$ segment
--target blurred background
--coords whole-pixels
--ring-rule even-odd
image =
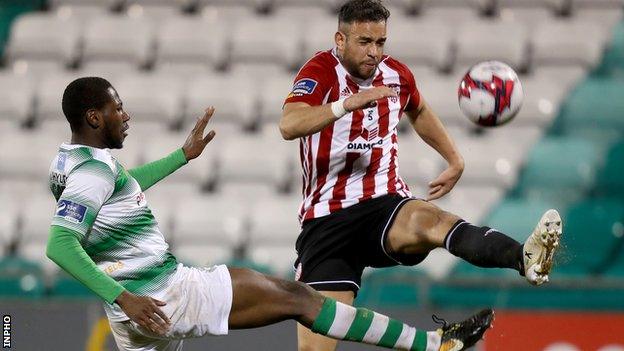
[[[107,78],[117,89],[132,119],[123,150],[114,151],[127,169],[164,156],[182,145],[195,120],[209,104],[218,109],[211,123],[217,134],[205,154],[145,194],[173,251],[182,262],[199,265],[229,263],[292,279],[301,179],[298,160],[298,142],[283,142],[277,128],[282,106],[298,68],[317,51],[332,48],[340,0],[0,0],[0,12],[0,252],[0,312],[13,317],[13,347],[17,350],[115,350],[98,300],[77,282],[60,272],[44,254],[54,203],[47,187],[47,169],[61,142],[69,140],[69,128],[60,108],[64,87],[76,77],[95,75]],[[431,312],[454,320],[485,306],[498,309],[497,321],[480,350],[624,351],[624,0],[385,0],[391,12],[386,52],[410,66],[422,94],[446,125],[466,160],[465,173],[453,192],[434,203],[475,223],[496,227],[523,242],[545,209],[556,208],[564,215],[564,238],[549,285],[535,288],[512,271],[475,268],[441,250],[435,250],[421,266],[367,271],[356,304],[378,309],[426,328],[432,327]],[[520,113],[510,124],[494,129],[478,129],[462,116],[457,103],[457,85],[471,64],[492,58],[508,63],[519,73],[526,97]],[[445,162],[404,123],[400,132],[400,173],[416,196],[424,196],[426,184],[444,170]],[[188,342],[186,350],[295,350],[294,323],[283,323],[273,327]],[[373,349],[344,343],[339,350]]]

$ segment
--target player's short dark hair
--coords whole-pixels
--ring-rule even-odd
[[[62,99],[62,109],[65,116],[70,124],[72,130],[78,130],[82,125],[86,112],[91,109],[100,109],[111,100],[110,94],[107,90],[113,86],[106,79],[98,77],[82,77],[71,82],[64,91]]]
[[[385,8],[380,0],[349,0],[339,9],[339,24],[345,23],[350,24],[354,22],[376,22],[387,21],[390,15],[389,10]]]

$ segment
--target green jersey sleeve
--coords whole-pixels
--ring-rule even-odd
[[[56,210],[52,221],[52,225],[62,227],[78,233],[80,239],[84,238],[91,228],[102,206],[111,196],[115,188],[116,175],[107,163],[91,159],[79,165],[69,172],[66,182],[66,186],[58,200]]]
[[[176,150],[169,155],[159,160],[128,170],[129,174],[136,179],[140,186],[142,191],[146,190],[187,163],[187,161],[183,151],[181,148]]]

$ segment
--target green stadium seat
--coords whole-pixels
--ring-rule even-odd
[[[602,289],[594,287],[585,280],[578,282],[578,287],[557,286],[553,284],[548,284],[536,287],[528,285],[511,289],[508,295],[507,303],[510,308],[530,309],[567,310],[601,310],[605,311],[624,310],[624,301],[621,290],[609,289]]]
[[[596,192],[601,196],[605,196],[623,199],[624,197],[624,140],[611,148],[607,156],[607,159],[604,167],[599,174],[596,186]]]
[[[485,225],[503,232],[518,241],[523,242],[533,230],[537,222],[545,211],[556,206],[555,205],[544,201],[519,198],[511,198],[505,200],[493,209],[484,221]]]
[[[36,10],[42,7],[46,0],[4,0],[0,2],[0,57],[3,55],[9,36],[12,23],[16,17],[23,13]]]
[[[492,268],[484,268],[475,266],[465,261],[460,261],[454,268],[447,280],[433,284],[429,292],[430,299],[433,304],[438,307],[451,308],[465,308],[506,307],[507,303],[509,287],[508,286],[510,281],[522,279],[516,271],[508,269]]]
[[[562,123],[564,130],[570,130],[586,128],[588,127],[624,131],[624,100],[622,97],[622,91],[624,91],[624,81],[607,79],[592,78],[587,80],[584,84],[580,85],[571,95],[562,109],[561,114]]]
[[[620,246],[622,241],[624,213],[624,203],[615,199],[592,199],[573,205],[564,217],[564,231],[556,269],[553,273],[553,278],[560,274],[583,275],[596,274],[606,269],[605,265],[609,263],[609,259]]]
[[[582,198],[593,183],[596,170],[601,160],[600,152],[591,142],[574,138],[558,137],[550,137],[543,140],[532,150],[518,186],[518,192],[531,199],[552,202],[559,209],[570,203],[575,202]]]
[[[41,268],[37,263],[14,256],[10,256],[0,259],[0,298],[41,298],[44,293],[44,287],[42,279],[42,272]]]
[[[616,77],[620,78],[624,78],[624,21],[622,21],[614,28],[611,43],[604,55],[602,63],[594,73],[595,75]]]
[[[420,290],[421,285],[428,279],[425,273],[413,267],[407,267],[400,266],[388,268],[376,269],[363,277],[362,287],[358,293],[355,305],[375,308],[380,307],[407,307],[414,308],[419,306],[422,302]]]

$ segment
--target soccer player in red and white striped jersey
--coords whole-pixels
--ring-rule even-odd
[[[344,303],[351,303],[360,287],[364,267],[382,267],[419,264],[435,247],[441,247],[477,266],[515,269],[533,284],[546,282],[552,263],[552,253],[557,246],[561,230],[561,219],[550,211],[543,217],[525,245],[494,229],[474,226],[455,215],[442,210],[428,201],[440,198],[452,190],[462,173],[465,162],[439,119],[419,93],[414,76],[406,66],[383,52],[389,13],[379,0],[350,0],[340,9],[334,49],[317,53],[299,70],[291,92],[285,102],[280,127],[281,135],[288,140],[299,139],[303,184],[303,200],[299,214],[303,229],[297,241],[296,279]],[[418,135],[448,162],[448,167],[431,183],[427,199],[414,199],[399,172],[397,126],[404,113]],[[299,351],[335,350],[335,341],[316,336],[303,328],[299,328]],[[549,239],[540,241],[537,237],[544,234]]]

